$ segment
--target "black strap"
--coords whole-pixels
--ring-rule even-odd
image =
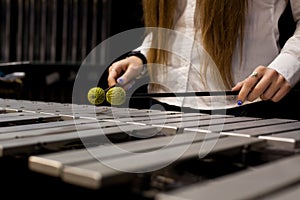
[[[139,51],[132,51],[128,53],[127,56],[127,57],[131,56],[135,56],[139,57],[142,61],[145,66],[147,64],[147,60],[145,56]]]

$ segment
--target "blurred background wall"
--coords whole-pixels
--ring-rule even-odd
[[[53,101],[62,102],[71,102],[73,83],[80,65],[86,57],[98,44],[112,36],[127,30],[142,26],[142,13],[140,0],[128,0],[124,1],[114,0],[0,0],[0,89],[0,98],[15,98],[33,100]],[[25,76],[20,80],[15,72],[24,72]],[[105,80],[102,81],[103,87],[105,87]],[[99,59],[94,61],[99,64]],[[102,67],[107,67],[104,62]]]

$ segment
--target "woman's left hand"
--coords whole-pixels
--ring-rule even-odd
[[[240,91],[237,98],[238,104],[247,101],[253,101],[260,97],[263,100],[270,100],[274,102],[280,101],[291,89],[291,85],[286,80],[283,76],[273,69],[262,66],[258,66],[249,77],[242,81],[236,84],[232,89],[232,91]]]

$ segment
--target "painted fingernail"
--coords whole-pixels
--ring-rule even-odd
[[[238,100],[237,103],[237,105],[241,106],[243,103],[241,100]]]
[[[120,84],[123,84],[124,83],[124,79],[122,78],[120,78],[116,81]]]

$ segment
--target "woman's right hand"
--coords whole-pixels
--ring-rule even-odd
[[[135,82],[135,78],[139,76],[143,69],[143,62],[139,57],[135,56],[131,56],[113,63],[109,68],[108,73],[108,86],[111,87],[117,84],[121,85],[125,90],[128,90]]]

